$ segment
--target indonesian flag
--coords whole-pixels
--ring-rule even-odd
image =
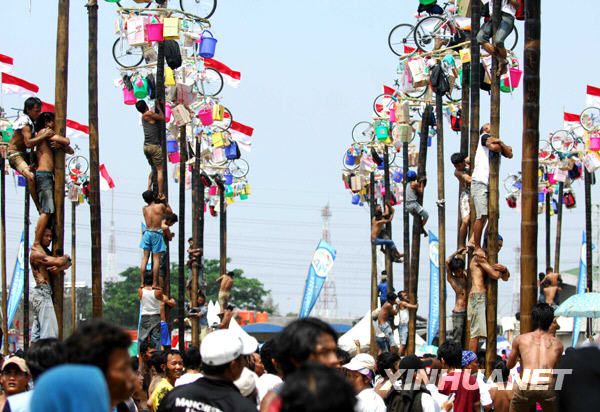
[[[586,106],[589,107],[596,107],[600,108],[600,88],[588,85],[587,84],[586,102]]]
[[[100,181],[100,189],[103,191],[107,191],[116,187],[113,179],[112,178],[109,174],[106,168],[104,163],[103,163],[99,165]]]
[[[252,127],[243,124],[232,120],[231,125],[229,130],[231,137],[238,145],[242,149],[248,152],[251,152],[252,137],[254,130]]]
[[[67,119],[66,124],[67,127],[66,132],[66,137],[71,138],[85,137],[89,136],[89,128],[88,126],[69,119]],[[54,113],[55,110],[54,105],[44,102],[42,102],[42,112],[50,112]]]
[[[13,58],[2,54],[0,54],[0,72],[10,72],[12,71],[13,63]]]
[[[5,72],[1,73],[2,85],[2,94],[17,94],[23,96],[32,96],[36,94],[39,90],[38,86],[25,80],[11,75]]]
[[[392,96],[395,94],[396,90],[393,88],[384,84],[383,87],[383,92],[385,95],[383,98],[383,104],[377,104],[375,108],[378,114],[383,114],[384,108],[390,106],[390,97],[388,96]]]
[[[580,125],[580,115],[566,112],[564,112],[564,129],[566,130],[570,130]]]
[[[223,75],[224,82],[230,86],[236,88],[238,87],[241,79],[241,73],[232,69],[226,65],[214,59],[204,59],[204,67],[215,69]]]
[[[409,46],[408,46],[405,44],[403,48],[403,52],[406,54],[410,54],[418,50],[417,49],[417,48]]]
[[[389,86],[385,85],[383,85],[383,90],[384,94],[389,95],[394,95],[395,93],[395,89]]]

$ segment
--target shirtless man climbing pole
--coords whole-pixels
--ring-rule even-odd
[[[512,349],[506,366],[511,370],[520,359],[520,373],[522,381],[515,390],[511,405],[511,410],[516,412],[533,410],[538,402],[545,412],[558,411],[557,395],[554,389],[555,378],[552,371],[558,363],[562,355],[564,345],[549,331],[554,320],[554,311],[547,303],[539,303],[534,306],[532,313],[532,320],[535,331],[517,336],[513,342]]]
[[[67,255],[56,257],[51,256],[49,249],[50,244],[52,240],[52,231],[48,228],[43,229],[41,239],[35,241],[31,249],[30,260],[33,275],[36,285],[31,294],[31,302],[33,311],[32,336],[31,340],[34,342],[41,339],[58,337],[58,325],[52,300],[52,291],[50,285],[50,275],[55,275],[67,269],[71,266],[71,258]]]
[[[157,199],[153,191],[148,190],[143,192],[142,196],[147,205],[143,207],[143,214],[146,226],[144,230],[140,244],[140,248],[143,250],[143,254],[140,267],[141,281],[141,287],[144,288],[144,275],[151,251],[153,255],[152,264],[153,281],[152,284],[153,289],[159,287],[159,273],[161,256],[166,250],[166,245],[163,234],[163,225],[166,214],[171,214],[172,210],[170,206],[164,202]]]
[[[228,305],[229,300],[232,287],[233,287],[235,273],[230,271],[223,274],[216,279],[216,283],[220,284],[218,295],[218,300],[220,307],[221,311],[225,311],[225,309]]]
[[[399,313],[399,308],[395,304],[398,296],[393,292],[387,293],[386,301],[379,312],[377,319],[380,330],[384,333],[392,352],[397,353],[399,348],[394,336],[392,326],[393,318]]]
[[[398,251],[395,244],[391,239],[385,228],[385,225],[393,220],[394,214],[394,208],[386,204],[385,209],[385,215],[380,205],[375,206],[375,213],[372,220],[371,235],[371,242],[378,246],[384,246],[390,248],[392,261],[399,263],[403,262],[403,254]]]
[[[548,267],[546,270],[546,275],[543,280],[539,283],[544,285],[543,291],[546,303],[553,307],[557,307],[557,296],[561,286],[562,280],[560,273],[555,273],[552,267]]]
[[[464,334],[464,330],[466,322],[466,307],[467,297],[466,293],[467,285],[467,281],[465,267],[465,260],[466,248],[463,247],[450,256],[446,262],[447,280],[456,294],[455,304],[452,313],[452,320],[453,328],[450,339],[454,342],[459,343],[463,348]]]
[[[501,279],[508,282],[510,274],[508,270],[504,265],[498,264],[492,265],[488,262],[486,252],[482,249],[476,249],[473,253],[473,257],[470,264],[470,273],[472,284],[468,300],[467,317],[470,322],[470,339],[468,347],[469,350],[476,353],[478,350],[479,338],[487,339],[486,311],[486,277],[495,280]]]

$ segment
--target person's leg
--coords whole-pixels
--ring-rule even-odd
[[[486,52],[491,55],[495,55],[496,51],[494,47],[490,42],[491,37],[492,33],[492,26],[491,22],[485,22],[482,26],[477,36],[477,41]]]
[[[160,265],[160,261],[162,254],[163,253],[154,253],[153,251],[152,262],[153,283],[151,287],[156,288],[160,286],[159,277]]]
[[[540,397],[539,402],[544,412],[559,412],[559,405],[558,405],[556,392],[550,389],[548,390],[540,391]]]
[[[144,285],[144,276],[148,262],[150,254],[150,251],[144,249],[141,261],[140,268],[140,284],[142,288]]]
[[[31,337],[31,342],[37,342],[40,338],[40,326],[39,315],[41,303],[41,297],[38,292],[38,288],[37,287],[32,290],[31,296],[31,302],[30,300],[31,305],[33,321],[32,320]]]
[[[470,221],[470,219],[468,215],[461,220],[461,224],[459,230],[459,234],[458,247],[459,249],[465,247]]]
[[[163,191],[164,185],[164,177],[162,165],[156,167],[156,171],[158,188],[157,190],[158,192],[158,198],[161,199],[165,196]]]
[[[487,216],[481,216],[481,218],[480,218],[475,221],[474,228],[474,244],[476,248],[481,248],[481,243],[482,233],[484,228],[487,221]]]
[[[53,338],[58,338],[58,324],[51,296],[49,289],[45,295],[40,307],[39,315],[40,335],[40,339]]]
[[[160,348],[161,340],[161,331],[160,320],[159,323],[155,325],[152,329],[150,333],[150,340],[152,343],[153,347],[158,348],[156,349]]]
[[[50,214],[46,213],[41,213],[38,219],[35,230],[35,238],[34,242],[40,242],[44,232],[50,220]]]
[[[475,338],[470,338],[468,347],[469,351],[471,351],[475,353],[477,353],[478,348],[479,338],[477,337],[473,337]]]
[[[536,401],[532,399],[528,396],[532,391],[522,390],[517,386],[510,404],[510,412],[529,412],[535,409],[536,405]],[[545,407],[543,410],[546,411]]]

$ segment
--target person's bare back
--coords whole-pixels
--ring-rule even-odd
[[[153,203],[148,205],[143,208],[143,214],[146,226],[148,230],[161,230],[162,226],[162,222],[167,211],[166,205],[162,203]]]
[[[225,274],[220,277],[220,291],[227,292],[228,292],[232,289],[233,283],[233,278],[226,274]]]
[[[538,330],[517,336],[513,343],[513,351],[516,354],[511,353],[511,358],[514,356],[520,358],[521,368],[521,376],[524,383],[537,384],[547,384],[551,382],[552,376],[552,369],[556,367],[562,355],[564,347],[560,340],[547,331]]]
[[[456,295],[454,310],[454,312],[465,312],[467,303],[466,291],[467,283],[465,277],[458,277],[448,274],[448,280],[450,284]]]
[[[375,217],[372,220],[371,238],[372,242],[376,240],[383,227],[388,221],[388,219],[383,218],[379,220]]]
[[[471,286],[470,293],[486,293],[485,279],[485,275],[478,260],[474,258],[471,261],[470,266]]]
[[[378,315],[378,324],[383,324],[389,321],[389,319],[393,317],[394,313],[393,312],[393,306],[390,302],[386,302],[381,308]]]

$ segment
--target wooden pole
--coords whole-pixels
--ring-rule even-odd
[[[377,274],[378,270],[377,265],[377,253],[376,246],[372,241],[371,244],[371,300],[370,304],[371,314],[377,309],[377,298],[378,294],[377,283]],[[376,202],[375,199],[375,176],[374,172],[370,172],[369,196],[370,214],[371,223],[374,216]],[[373,357],[377,356],[378,349],[376,342],[375,329],[371,320],[370,333],[370,352]],[[389,289],[387,290],[390,292],[393,290]]]
[[[403,288],[405,291],[409,291],[410,268],[410,258],[411,254],[410,249],[410,231],[409,214],[406,207],[406,202],[403,201],[403,251],[404,255],[403,270]],[[408,153],[408,142],[404,142],[402,146],[403,154],[403,196],[405,196],[408,184],[407,177],[407,172],[409,168]]]
[[[538,225],[537,218],[539,133],[540,59],[541,26],[540,17],[541,0],[526,0],[525,5],[526,19],[525,23],[524,76],[523,130],[522,145],[522,175],[523,187],[521,199],[521,211],[522,215],[521,224],[521,306],[520,315],[521,333],[526,333],[532,331],[532,324],[531,313],[537,299],[537,247]]]
[[[462,78],[461,89],[462,93],[461,100],[461,111],[462,121],[460,135],[460,152],[468,156],[469,154],[469,137],[470,115],[470,101],[469,97],[470,89],[470,65],[466,63],[462,65]],[[457,203],[458,207],[457,220],[457,249],[460,248],[462,240],[460,234],[460,229],[462,221],[460,202],[460,196],[465,190],[465,185],[461,182],[459,185],[459,189]]]
[[[545,193],[545,256],[546,268],[551,267],[551,211],[551,193]]]
[[[76,326],[76,212],[77,202],[73,201],[71,203],[71,257],[72,261],[71,272],[71,294],[70,298],[71,310],[71,333],[75,332]]]
[[[24,253],[23,264],[24,268],[23,303],[23,332],[24,350],[27,351],[29,347],[29,340],[30,336],[29,329],[29,257],[30,246],[29,248],[30,241],[29,237],[30,221],[30,195],[27,183],[24,188],[25,195],[24,204],[25,209],[24,212],[24,233],[23,237],[24,243]]]
[[[219,188],[219,201],[220,209],[219,213],[220,221],[220,273],[221,275],[227,272],[227,217],[226,212],[225,191],[224,184],[223,189]],[[225,307],[220,310],[224,311]]]
[[[592,174],[590,173],[584,167],[585,204],[585,219],[586,241],[586,266],[587,290],[592,293],[593,289],[593,280],[592,245],[593,241],[592,232],[592,215],[591,192]]]
[[[384,160],[384,187],[385,191],[384,200],[384,205],[383,209],[385,212],[385,204],[389,204],[391,199],[390,179],[389,162],[389,156],[388,147],[389,146],[385,145]],[[388,290],[391,292],[395,291],[393,280],[393,270],[392,251],[390,247],[386,247],[385,261],[385,265],[387,277]],[[390,238],[393,239],[392,234],[392,222],[388,222],[386,225],[386,229]],[[371,198],[371,203],[374,203],[374,198]]]
[[[413,234],[411,254],[411,263],[409,283],[409,301],[413,304],[417,303],[418,293],[419,264],[422,229],[421,220],[418,218],[413,218]],[[420,137],[418,165],[417,175],[420,177],[425,175],[427,152],[427,148],[429,129],[429,121],[432,111],[432,107],[428,104],[424,110],[422,118]],[[411,310],[409,313],[408,336],[406,354],[414,354],[415,350],[416,320],[416,311]],[[417,199],[419,204],[423,205],[423,194],[417,193]]]
[[[185,255],[186,249],[185,226],[185,203],[186,199],[185,192],[186,169],[187,153],[185,149],[187,144],[186,133],[186,127],[185,125],[180,128],[179,151],[180,149],[179,176],[179,214],[178,218],[179,226],[179,234],[178,238],[179,242],[178,254],[179,259],[178,268],[178,319],[179,341],[179,349],[182,353],[185,349],[185,315],[184,311],[185,299]],[[191,302],[193,307],[195,307],[194,302]]]
[[[564,183],[559,181],[558,188],[559,189],[558,196],[558,210],[557,214],[556,235],[555,243],[554,264],[554,269],[556,273],[560,273],[560,256],[562,228],[563,203],[563,199]]]
[[[0,211],[1,241],[2,287],[1,295],[2,297],[2,325],[3,347],[3,352],[4,356],[8,355],[8,335],[7,312],[7,281],[6,258],[6,220],[5,216],[6,212],[6,195],[5,162],[6,164],[5,154],[2,154],[1,158],[0,169],[1,176],[0,179],[1,184],[0,191]]]
[[[204,188],[201,184],[199,179],[200,159],[199,155],[200,151],[200,138],[199,135],[196,141],[194,153],[195,155],[195,160],[192,172],[192,238],[193,248],[201,248],[200,243],[199,223],[200,217],[200,208],[203,207],[203,202],[200,204],[200,191],[204,192]],[[190,307],[197,307],[196,301],[198,293],[198,283],[200,263],[201,257],[198,257],[192,261],[191,268],[191,298]],[[192,347],[199,348],[200,342],[199,337],[199,325],[197,319],[191,318],[192,330],[191,328]]]
[[[101,319],[103,310],[102,291],[102,277],[101,202],[99,167],[99,135],[98,112],[98,52],[97,48],[98,22],[98,7],[97,0],[89,0],[87,5],[88,13],[88,66],[88,111],[90,132],[89,139],[90,178],[89,189],[90,218],[91,234],[91,251],[92,301],[92,317]]]
[[[66,131],[68,79],[68,55],[69,33],[69,0],[58,0],[57,38],[56,57],[55,102],[55,130],[57,134],[64,136]],[[55,205],[53,251],[55,255],[64,250],[64,219],[65,153],[59,150],[54,153],[54,201]],[[64,296],[64,272],[51,278],[55,310],[58,323],[58,331],[59,339],[62,339],[64,322],[63,316]]]
[[[438,212],[438,231],[439,241],[438,254],[439,276],[439,344],[445,343],[446,337],[446,278],[445,271],[446,249],[446,224],[444,168],[444,141],[442,95],[436,93],[436,113],[437,167],[437,195],[439,203],[437,208]]]

